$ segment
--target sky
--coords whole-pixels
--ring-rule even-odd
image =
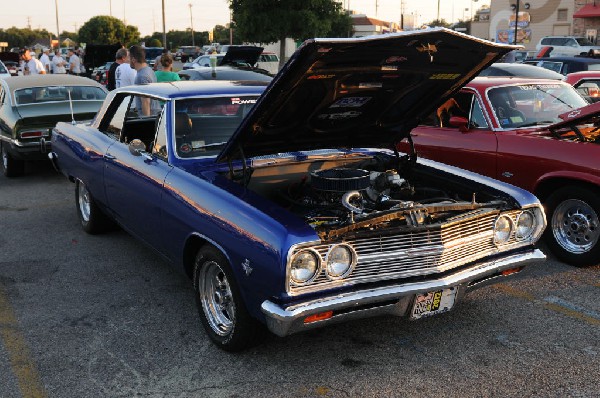
[[[162,0],[27,0],[23,2],[12,0],[3,0],[3,9],[0,15],[0,28],[5,29],[12,27],[25,28],[30,25],[32,29],[43,28],[56,34],[56,6],[58,6],[58,22],[60,31],[74,31],[95,15],[108,15],[125,20],[127,24],[137,26],[142,36],[148,35],[155,31],[162,31]],[[192,23],[195,31],[206,31],[218,24],[223,25],[229,22],[228,0],[164,0],[166,31],[189,29]],[[399,22],[402,2],[406,14],[415,14],[418,26],[437,18],[437,0],[340,0],[344,6],[371,17],[391,22]],[[451,21],[470,17],[471,3],[476,10],[483,4],[489,4],[490,0],[440,0],[440,18]]]

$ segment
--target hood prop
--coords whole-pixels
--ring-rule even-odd
[[[242,180],[244,187],[247,187],[250,181],[250,178],[253,172],[253,168],[248,166],[246,157],[245,157],[243,149],[241,145],[238,146],[240,152],[242,167],[242,175],[236,174],[230,156],[228,159],[229,172],[231,180],[234,181],[238,180]]]

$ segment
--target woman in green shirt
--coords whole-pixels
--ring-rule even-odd
[[[173,57],[169,54],[163,54],[160,59],[160,62],[164,70],[159,70],[155,71],[157,82],[166,82],[177,81],[181,80],[178,74],[172,71]]]

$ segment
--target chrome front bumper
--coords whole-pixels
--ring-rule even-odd
[[[408,283],[329,296],[284,307],[268,300],[263,302],[261,308],[265,316],[268,329],[273,333],[279,336],[285,336],[294,333],[338,322],[386,314],[406,317],[416,294],[442,290],[453,287],[459,289],[455,306],[466,291],[488,284],[503,276],[502,271],[525,266],[545,259],[547,257],[538,249],[528,249],[512,255],[489,261],[479,262],[472,266],[439,278],[426,281]],[[333,316],[328,319],[306,324],[303,319],[311,315],[322,313],[327,311],[333,311]]]

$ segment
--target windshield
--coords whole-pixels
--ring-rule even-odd
[[[576,38],[577,43],[581,46],[594,46],[594,45],[591,41],[586,38]]]
[[[46,87],[34,87],[19,89],[14,91],[15,100],[17,105],[25,105],[49,102],[69,102],[69,92],[71,101],[103,101],[107,94],[101,88],[92,86],[48,86]]]
[[[576,91],[572,86],[560,83],[552,84],[544,84],[535,84],[508,86],[490,89],[487,94],[495,116],[502,128],[513,128],[552,124],[561,121],[558,115],[588,104]]]
[[[183,99],[175,102],[175,145],[177,156],[183,158],[205,157],[218,155],[225,144],[233,134],[243,119],[254,105],[259,96],[248,96],[240,97],[231,97]]]

